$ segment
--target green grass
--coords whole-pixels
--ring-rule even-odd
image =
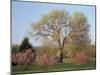
[[[28,73],[36,73],[39,72],[37,73],[44,72],[48,72],[61,71],[67,71],[80,70],[84,70],[95,69],[96,67],[96,63],[94,58],[89,64],[84,64],[78,65],[70,63],[72,60],[73,59],[64,59],[64,63],[60,63],[52,66],[45,67],[41,67],[36,65],[24,66],[13,66],[12,69],[12,73],[13,75],[16,74],[21,74],[25,73],[23,74]]]

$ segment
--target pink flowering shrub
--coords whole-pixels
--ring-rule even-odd
[[[90,62],[90,56],[87,52],[83,51],[81,52],[77,52],[74,58],[74,63],[79,64],[86,64]]]
[[[51,56],[46,53],[40,56],[37,56],[36,59],[36,64],[42,66],[47,66],[57,64],[59,60],[60,59],[54,56]]]
[[[21,65],[19,64],[24,65],[32,64],[34,60],[34,56],[31,49],[28,49],[23,52],[13,53],[12,56],[12,63],[18,64]]]

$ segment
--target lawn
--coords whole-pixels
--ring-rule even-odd
[[[19,74],[30,73],[34,73],[39,72],[37,73],[44,72],[48,72],[61,71],[67,71],[80,70],[86,70],[95,69],[96,67],[96,63],[94,58],[90,63],[86,64],[77,65],[75,64],[70,63],[71,59],[64,59],[64,63],[60,63],[52,66],[45,67],[41,67],[36,65],[24,66],[13,66],[12,69],[12,74],[14,75],[15,74]],[[68,62],[67,63],[67,61],[68,61]]]

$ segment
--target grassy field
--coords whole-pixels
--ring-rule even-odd
[[[24,66],[13,66],[12,69],[12,75],[18,74],[31,73],[35,73],[39,72],[37,73],[44,72],[48,72],[61,71],[67,71],[80,70],[84,70],[95,69],[96,67],[96,63],[94,58],[89,64],[84,64],[78,65],[70,63],[71,59],[64,59],[64,63],[60,63],[52,66],[45,67],[41,67],[36,65]],[[67,63],[67,61],[68,61],[68,62]]]

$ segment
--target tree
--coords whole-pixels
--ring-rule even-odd
[[[14,44],[10,47],[12,47],[12,52],[16,52],[19,51],[19,45],[15,44]]]
[[[29,39],[26,37],[25,37],[22,42],[19,48],[19,51],[23,51],[29,49],[31,49],[34,56],[34,61],[36,57],[36,48],[32,46],[29,42]]]
[[[49,38],[47,39],[53,41],[53,43],[57,43],[59,48],[60,54],[59,62],[62,63],[63,61],[63,52],[65,44],[69,39],[70,38],[71,43],[75,44],[74,43],[74,41],[76,45],[78,41],[79,42],[86,42],[88,40],[87,33],[88,29],[86,17],[81,13],[75,13],[74,15],[70,16],[69,16],[68,12],[67,12],[64,10],[53,10],[47,14],[44,14],[40,19],[40,20],[32,25],[33,27],[34,32],[35,30],[35,36],[37,36],[37,38],[44,38],[42,39]]]
[[[26,37],[25,37],[21,44],[19,48],[20,51],[22,51],[26,49],[31,48],[32,50],[32,46],[29,42],[29,39]]]
[[[79,12],[77,12],[73,13],[70,17],[70,18],[69,22],[71,31],[69,35],[70,35],[71,40],[71,44],[75,45],[77,50],[85,50],[85,49],[88,43],[89,44],[90,44],[89,31],[89,27],[90,27],[88,23],[87,19],[83,13]]]
[[[53,44],[54,42],[58,44],[60,52],[60,58],[59,62],[61,62],[62,64],[63,60],[63,50],[66,38],[68,26],[68,17],[69,17],[67,12],[63,10],[54,10],[50,12],[49,13],[42,16],[40,20],[36,23],[33,24],[33,29],[34,29],[36,33],[35,36],[38,36],[38,38],[48,38],[48,39],[53,41]]]

